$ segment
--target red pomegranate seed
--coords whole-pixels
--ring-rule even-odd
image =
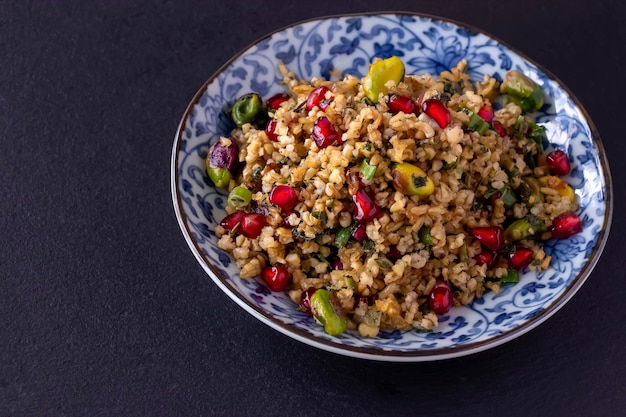
[[[276,119],[270,119],[267,124],[265,129],[266,135],[267,135],[269,140],[274,142],[278,142],[278,136],[276,132],[275,133],[276,129],[278,123]]]
[[[238,210],[226,216],[219,224],[227,230],[231,230],[235,229],[239,225],[240,225],[243,219],[246,214],[246,212],[242,210]]]
[[[434,120],[435,120],[439,127],[444,128],[450,124],[451,118],[449,110],[443,102],[439,100],[432,98],[423,102],[422,107],[423,112],[425,113]]]
[[[496,252],[501,249],[504,243],[504,233],[502,227],[498,226],[487,226],[485,227],[475,227],[470,230],[470,234],[480,242],[484,246],[492,251]]]
[[[240,233],[246,237],[254,239],[260,235],[261,231],[267,224],[266,218],[263,214],[257,213],[249,213],[244,216],[241,222]]]
[[[395,245],[391,245],[388,252],[387,253],[387,258],[393,261],[397,260],[403,257],[402,253],[399,251]]]
[[[497,259],[497,255],[494,252],[488,251],[483,250],[482,252],[476,255],[475,254],[474,260],[475,258],[477,265],[482,265],[487,264],[488,268],[492,267],[495,263]]]
[[[402,112],[406,114],[410,114],[415,112],[415,103],[412,98],[407,96],[394,94],[390,94],[387,99],[387,105],[391,113],[396,114]]]
[[[509,266],[514,269],[520,271],[529,265],[532,260],[533,256],[533,251],[530,249],[522,247],[516,247],[512,254],[510,255],[509,262]]]
[[[333,270],[343,270],[344,268],[344,266],[342,262],[339,258],[336,258],[332,261],[331,266]]]
[[[552,222],[551,231],[553,238],[567,238],[572,236],[578,233],[582,230],[582,223],[579,217],[575,213],[571,212],[566,212],[555,217]]]
[[[269,200],[271,204],[274,204],[281,208],[284,212],[289,213],[295,206],[298,202],[298,197],[296,191],[291,187],[287,185],[276,185],[272,190],[269,195]]]
[[[439,315],[447,313],[451,308],[453,304],[453,299],[452,292],[448,284],[444,281],[439,281],[435,286],[431,292],[429,298],[429,302],[430,308],[434,313]]]
[[[312,296],[317,290],[316,288],[312,287],[311,287],[306,290],[302,292],[299,307],[300,305],[300,310],[304,312],[309,316],[313,316],[312,310],[311,309],[310,300]]]
[[[353,197],[353,199],[355,206],[353,215],[353,219],[358,223],[367,223],[375,218],[379,213],[379,209],[376,205],[372,197],[363,189],[359,189]]]
[[[489,105],[484,105],[478,112],[478,116],[480,116],[484,121],[488,123],[492,123],[495,114],[493,108]]]
[[[326,117],[322,116],[315,121],[311,136],[319,148],[322,149],[335,143],[336,143],[339,138],[339,135],[332,124]]]
[[[279,108],[282,103],[289,100],[291,96],[285,93],[279,93],[275,95],[266,100],[266,105],[269,109],[276,110]]]
[[[366,229],[366,225],[364,224],[359,224],[354,230],[352,233],[352,236],[355,240],[360,241],[364,240],[367,236]]]
[[[283,265],[274,265],[276,266],[264,267],[261,271],[261,275],[267,286],[273,291],[282,291],[286,288],[289,283],[291,278],[289,273],[287,267]]]
[[[502,194],[502,192],[500,191],[496,191],[488,198],[489,204],[494,207],[495,207],[496,201],[501,198]]]
[[[546,159],[546,163],[548,168],[554,175],[559,176],[564,176],[570,173],[570,163],[567,155],[563,150],[558,149],[551,152],[547,155]]]
[[[324,86],[320,86],[312,91],[309,95],[306,102],[306,107],[309,112],[315,107],[319,107],[323,111],[325,111],[332,99],[326,99],[325,97],[326,93],[330,91],[329,87]]]
[[[492,123],[492,125],[493,129],[497,132],[500,137],[503,137],[507,135],[507,132],[503,125],[498,121],[496,120],[495,119]]]

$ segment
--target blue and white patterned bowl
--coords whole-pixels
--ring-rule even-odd
[[[323,18],[296,24],[267,36],[234,57],[203,85],[187,108],[175,137],[172,158],[172,192],[174,208],[183,234],[197,260],[216,284],[234,301],[262,322],[295,339],[328,351],[361,358],[394,361],[425,361],[464,355],[494,347],[524,334],[550,317],[570,299],[589,276],[600,256],[607,239],[612,215],[612,191],[609,167],[599,136],[587,114],[574,96],[553,75],[501,42],[471,27],[435,17],[403,13],[377,15],[359,15]],[[501,78],[509,69],[518,69],[540,84],[547,96],[545,105],[536,115],[537,120],[545,126],[550,147],[565,149],[573,162],[573,171],[566,180],[574,187],[580,203],[580,216],[584,225],[582,233],[568,239],[546,242],[545,252],[553,257],[552,268],[539,274],[525,272],[517,285],[507,287],[497,295],[490,293],[466,307],[456,308],[441,318],[439,327],[431,333],[384,331],[376,338],[363,338],[351,330],[338,337],[329,336],[310,317],[298,311],[286,294],[270,292],[258,279],[241,280],[233,260],[216,246],[214,227],[225,215],[226,193],[214,188],[206,175],[204,162],[209,144],[229,133],[233,126],[225,111],[240,94],[253,91],[266,98],[282,90],[277,64],[281,61],[302,79],[317,77],[329,78],[334,67],[344,74],[364,75],[374,57],[386,58],[393,55],[403,58],[408,73],[437,73],[455,66],[462,58],[468,60],[471,77],[478,81],[486,73]]]

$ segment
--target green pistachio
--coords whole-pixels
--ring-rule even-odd
[[[363,87],[367,97],[374,103],[378,103],[380,93],[387,94],[388,90],[385,84],[392,79],[397,85],[404,78],[405,70],[404,64],[400,58],[396,56],[392,56],[392,57],[379,61],[371,65],[368,73],[365,77],[363,83]]]
[[[394,187],[400,192],[406,195],[416,195],[420,197],[426,197],[430,195],[434,192],[434,184],[431,178],[427,176],[425,172],[418,167],[408,163],[399,163],[394,166],[392,173]]]
[[[225,188],[229,185],[231,178],[231,174],[227,169],[223,168],[215,168],[207,167],[207,173],[209,177],[216,187],[221,188]]]
[[[326,333],[332,336],[337,336],[345,331],[347,324],[346,318],[337,314],[332,298],[334,295],[329,291],[325,289],[319,289],[310,297],[310,306],[314,316],[324,327]]]
[[[255,93],[250,93],[242,96],[237,99],[232,107],[231,112],[232,118],[238,128],[247,123],[261,122],[261,119],[265,119],[267,115],[263,102],[259,95]]]
[[[516,70],[511,70],[506,73],[501,88],[502,91],[508,94],[512,101],[520,106],[521,109],[525,112],[533,112],[538,110],[544,105],[544,94],[540,86],[528,77]]]
[[[505,239],[509,241],[515,241],[531,237],[546,230],[546,227],[543,221],[533,215],[530,214],[522,219],[519,219],[510,224],[505,230]]]

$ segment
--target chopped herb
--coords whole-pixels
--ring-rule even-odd
[[[430,333],[434,331],[432,330],[422,326],[419,322],[415,321],[412,323],[412,327],[416,330],[422,332]],[[426,309],[424,310],[428,310],[430,309]],[[428,305],[428,303],[425,304]]]
[[[534,155],[530,152],[528,152],[524,154],[524,160],[528,167],[529,168],[532,170],[537,166],[536,157],[536,155]]]
[[[454,95],[456,93],[461,94],[463,93],[463,89],[462,85],[458,82],[452,83],[448,81],[443,81],[443,89],[444,93],[446,93],[450,95]]]
[[[504,203],[505,208],[511,208],[518,200],[516,195],[508,183],[500,190],[501,194],[501,198]]]
[[[364,145],[364,149],[367,151],[371,151],[372,149],[372,143],[370,142],[366,142]]]
[[[529,128],[527,119],[522,115],[519,115],[514,125],[515,133],[515,137],[520,138],[524,137],[528,131],[528,127]]]
[[[345,247],[345,246],[349,240],[352,234],[352,233],[356,227],[356,223],[351,225],[340,229],[336,234],[335,242],[338,247],[341,248]]]
[[[444,170],[449,170],[454,169],[456,168],[458,163],[458,159],[454,161],[453,162],[444,164],[443,167]]]
[[[258,165],[253,168],[251,175],[252,180],[255,181],[259,180],[261,175],[262,168]]]
[[[294,110],[296,112],[300,112],[301,110],[305,109],[306,104],[306,100],[296,106]]]
[[[487,190],[485,193],[484,197],[488,199],[494,195],[495,194],[499,192],[499,190],[494,188],[490,185],[489,185]]]
[[[320,253],[314,253],[316,254],[312,254],[311,256],[321,262],[328,263],[328,260]]]
[[[510,179],[518,176],[519,172],[517,169],[514,169],[510,171],[507,171],[507,175]]]
[[[369,252],[369,251],[373,251],[375,248],[375,242],[369,239],[367,239],[362,242],[362,244],[363,250]]]
[[[469,259],[467,250],[467,246],[466,243],[463,243],[461,247],[459,249],[459,258],[460,262],[467,263],[469,263]]]
[[[305,234],[306,233],[300,232],[297,228],[293,228],[295,229],[292,229],[292,236],[293,234],[294,238],[301,239],[305,241],[311,241],[316,239],[316,237],[310,237]]]
[[[442,102],[445,103],[449,102],[451,99],[452,94],[444,91],[443,93],[438,94],[434,97],[433,98],[437,99]]]
[[[327,220],[327,213],[324,211],[315,211],[311,212],[311,215],[316,218],[323,221]]]
[[[537,125],[533,123],[529,125],[531,129],[527,136],[528,139],[531,140],[536,143],[541,150],[543,150],[543,138],[546,130],[544,126]]]
[[[386,269],[391,268],[393,265],[391,261],[386,258],[382,257],[384,258],[376,258],[375,260],[376,262],[381,268]]]

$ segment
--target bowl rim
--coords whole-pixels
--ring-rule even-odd
[[[284,335],[308,345],[337,354],[363,359],[396,362],[419,362],[440,360],[464,356],[484,351],[504,344],[528,332],[544,322],[562,308],[578,291],[591,274],[600,258],[608,240],[613,214],[613,185],[607,156],[598,131],[589,114],[575,95],[559,78],[540,64],[506,42],[475,26],[452,19],[431,14],[407,11],[381,11],[357,13],[338,14],[315,17],[295,22],[272,31],[258,38],[243,48],[222,65],[207,79],[193,96],[180,119],[174,138],[170,167],[171,171],[170,179],[172,202],[178,223],[186,242],[198,262],[210,278],[228,297],[258,320]],[[546,308],[523,323],[511,329],[485,339],[467,344],[426,350],[415,350],[399,351],[368,347],[350,346],[331,340],[319,338],[312,334],[276,319],[272,315],[240,296],[218,269],[214,268],[210,261],[204,256],[198,243],[194,240],[185,215],[181,208],[182,203],[178,185],[179,181],[178,166],[181,142],[187,119],[206,91],[208,86],[236,60],[260,42],[286,30],[308,23],[340,18],[390,16],[388,15],[428,19],[452,24],[487,37],[507,48],[524,60],[533,65],[549,79],[557,83],[581,112],[590,130],[591,141],[597,146],[601,172],[605,182],[604,193],[606,208],[600,235],[586,262],[578,274]]]

